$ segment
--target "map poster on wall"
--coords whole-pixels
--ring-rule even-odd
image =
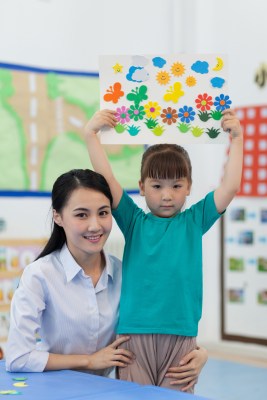
[[[223,307],[222,318],[222,339],[243,341],[267,345],[267,217],[267,105],[265,106],[243,107],[236,110],[244,130],[244,166],[240,191],[223,217],[222,230],[222,303]]]
[[[150,144],[161,142],[182,143],[227,143],[228,134],[221,129],[222,111],[231,107],[232,102],[228,94],[227,61],[226,56],[218,55],[175,54],[177,55],[128,55],[100,56],[99,61],[101,108],[114,110],[118,123],[114,129],[104,130],[101,139],[103,143],[109,144],[113,143]]]
[[[87,121],[99,108],[99,80],[98,73],[71,71],[50,70],[27,66],[0,63],[0,172],[0,194],[8,191],[11,196],[13,191],[40,192],[50,192],[53,183],[59,175],[74,168],[92,168],[83,137],[83,127]],[[144,146],[114,145],[105,147],[116,177],[125,189],[134,189],[138,188],[139,168]]]

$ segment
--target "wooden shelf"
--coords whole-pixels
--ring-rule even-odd
[[[12,271],[8,270],[0,270],[0,279],[12,279],[18,277],[22,274],[23,270],[21,269],[17,269]]]
[[[10,303],[2,303],[4,304],[0,304],[0,312],[9,312],[10,310]]]

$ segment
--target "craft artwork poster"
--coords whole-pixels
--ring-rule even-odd
[[[99,61],[100,91],[100,101],[101,109],[111,109],[115,111],[118,124],[114,129],[103,129],[101,136],[101,142],[107,144],[150,144],[162,142],[181,143],[227,143],[229,134],[221,129],[222,111],[231,107],[232,102],[228,93],[227,80],[227,58],[222,55],[200,55],[178,54],[169,56],[155,55],[140,55],[100,56]]]

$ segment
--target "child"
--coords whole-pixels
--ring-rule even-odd
[[[192,181],[191,172],[191,163],[187,152],[180,146],[172,144],[162,144],[149,147],[144,153],[141,167],[140,194],[145,197],[147,205],[151,212],[146,214],[138,207],[121,187],[114,176],[96,133],[105,126],[114,127],[117,122],[114,111],[104,110],[96,113],[86,126],[85,131],[90,158],[95,170],[104,175],[109,184],[113,197],[113,214],[125,238],[125,247],[123,259],[123,274],[119,324],[117,330],[118,334],[129,334],[132,338],[122,346],[132,350],[136,357],[133,363],[124,369],[119,369],[119,375],[121,379],[171,388],[170,375],[165,373],[169,368],[178,364],[184,354],[195,348],[198,325],[201,316],[202,300],[202,236],[222,214],[239,189],[241,179],[243,151],[243,137],[240,124],[233,110],[228,109],[223,112],[222,128],[230,133],[232,140],[228,159],[221,184],[215,191],[207,194],[205,198],[186,210],[182,211],[186,198],[190,193]],[[193,385],[188,385],[187,392],[193,392]]]

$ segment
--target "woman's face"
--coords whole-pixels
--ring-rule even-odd
[[[65,230],[68,248],[78,264],[83,265],[86,260],[91,256],[99,254],[102,250],[105,243],[112,229],[112,218],[110,200],[102,193],[92,189],[83,188],[79,188],[73,191],[68,201],[60,214],[54,210],[54,221]]]

